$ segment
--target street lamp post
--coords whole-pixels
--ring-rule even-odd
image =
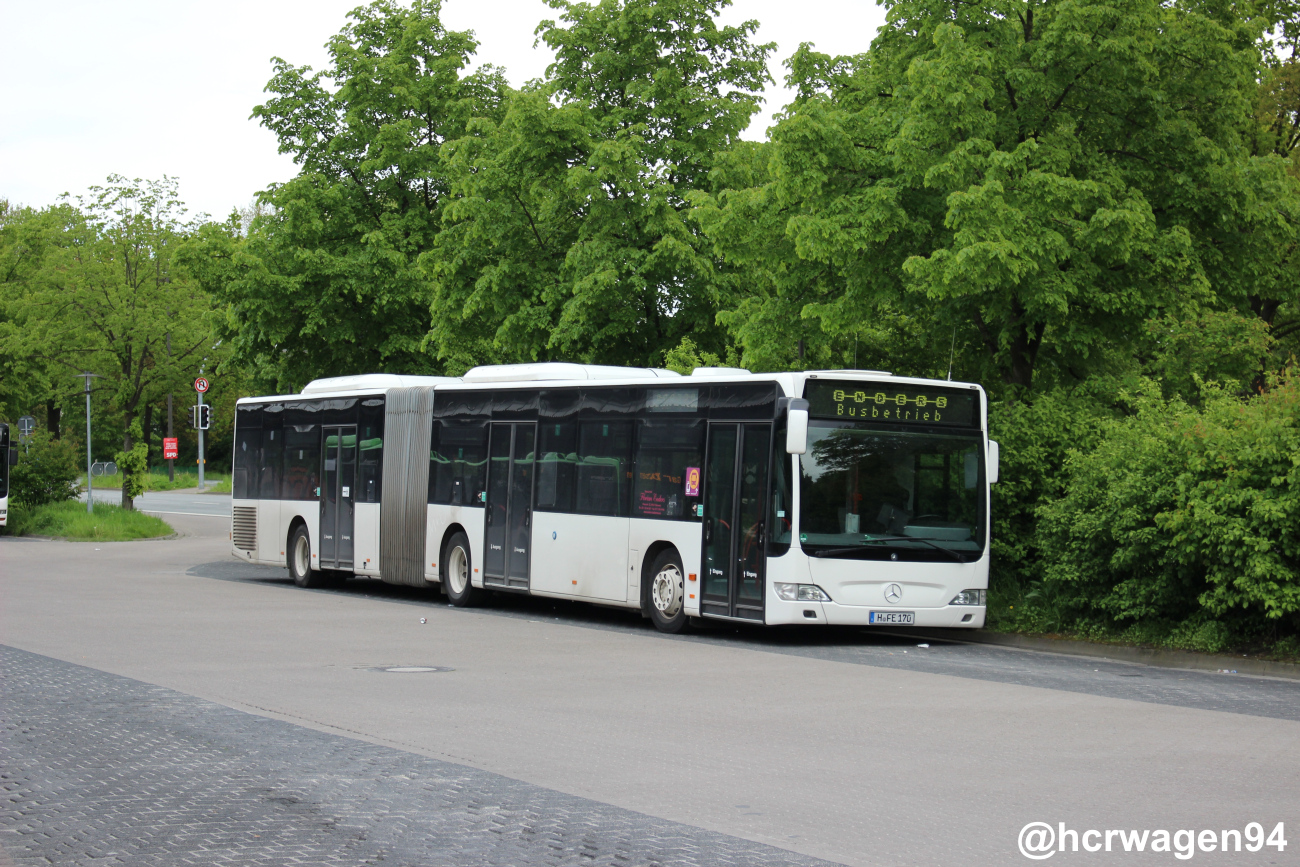
[[[91,378],[100,378],[100,375],[84,371],[77,375],[85,380],[86,423],[87,473],[86,477],[87,489],[87,513],[93,513],[93,486],[91,470],[92,464],[91,417]]]

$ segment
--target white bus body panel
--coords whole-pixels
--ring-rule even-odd
[[[530,590],[539,595],[558,596],[616,602],[628,602],[628,547],[630,518],[533,511]]]
[[[280,500],[258,500],[253,502],[257,508],[257,558],[260,563],[287,563],[284,555],[287,533],[282,529]]]
[[[380,526],[380,503],[355,503],[353,535],[354,547],[353,571],[357,574],[375,577],[379,576]]]

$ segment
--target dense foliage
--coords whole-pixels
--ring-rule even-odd
[[[1138,624],[1146,634],[1191,629],[1205,649],[1222,649],[1233,641],[1292,633],[1300,615],[1300,379],[1282,380],[1257,398],[1244,402],[1218,387],[1206,387],[1203,409],[1195,409],[1178,397],[1165,399],[1156,383],[1145,381],[1139,391],[1121,396],[1132,414],[1106,421],[1094,447],[1071,450],[1065,463],[1060,495],[1039,508],[1046,592],[1053,598],[1054,616],[1079,625]]]
[[[10,468],[9,498],[20,506],[39,506],[76,498],[80,489],[78,483],[82,473],[77,453],[70,442],[53,438],[48,432],[38,431],[19,447],[17,464]]]
[[[253,110],[299,171],[223,223],[181,224],[166,208],[117,205],[169,201],[164,188],[115,182],[89,199],[37,211],[0,207],[0,281],[14,291],[0,318],[0,399],[8,410],[54,399],[57,366],[111,366],[123,465],[145,467],[132,427],[182,367],[218,363],[227,403],[239,391],[294,391],[314,377],[372,371],[458,374],[474,364],[556,359],[675,368],[724,363],[765,370],[855,367],[983,382],[991,395],[991,426],[1005,462],[993,506],[994,624],[1210,648],[1300,642],[1295,356],[1300,352],[1300,62],[1300,10],[1294,0],[1212,3],[1205,0],[885,0],[887,22],[860,53],[836,58],[802,45],[785,63],[795,96],[762,142],[740,139],[758,108],[772,46],[755,44],[756,22],[723,25],[727,0],[547,0],[557,15],[535,31],[556,56],[544,77],[512,88],[499,68],[473,66],[474,34],[444,28],[439,0],[377,0],[352,12],[319,72],[276,58],[266,101]],[[100,284],[147,300],[147,323],[92,339],[69,305],[85,304],[84,323],[113,322],[83,292]],[[124,270],[126,236],[142,238],[149,269]]]

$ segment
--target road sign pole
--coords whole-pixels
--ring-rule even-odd
[[[86,424],[87,472],[86,476],[87,496],[87,512],[93,514],[92,450],[91,425],[91,379],[100,376],[87,371],[77,375],[85,379]]]
[[[87,483],[87,512],[93,515],[93,486],[91,470],[92,458],[91,423],[91,403],[90,378],[88,374],[85,379],[86,427],[87,471],[86,479]]]
[[[198,488],[199,492],[203,492],[205,486],[204,467],[204,431],[201,426],[198,430]],[[203,407],[203,392],[197,392],[198,402],[198,407]],[[200,421],[202,413],[200,408],[197,413],[196,423]]]
[[[173,395],[170,391],[167,396],[167,438],[174,438],[175,436],[173,429]],[[168,460],[168,472],[169,482],[174,480],[174,469],[175,459],[173,458]]]

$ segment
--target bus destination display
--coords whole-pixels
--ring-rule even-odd
[[[809,412],[811,417],[889,423],[974,427],[977,423],[977,392],[973,390],[897,386],[880,383],[814,380],[807,383],[804,396],[809,402]]]

